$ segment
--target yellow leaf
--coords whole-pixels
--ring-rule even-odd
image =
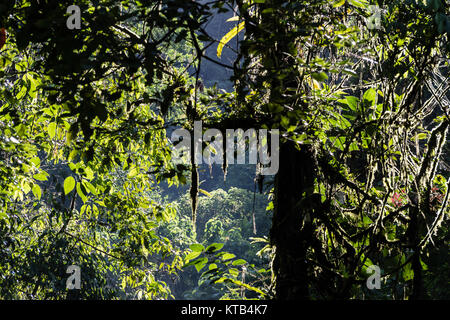
[[[333,5],[334,9],[335,8],[339,7],[345,4],[345,0],[337,0]]]
[[[239,16],[234,16],[226,20],[227,22],[238,21],[239,20]]]
[[[199,192],[204,194],[205,195],[209,197],[213,197],[212,196],[209,192],[205,191],[207,190],[199,189]]]
[[[139,169],[135,167],[131,169],[128,174],[128,178],[133,178],[139,174]]]
[[[319,90],[321,89],[321,85],[320,84],[317,80],[313,79],[312,78],[313,87],[315,90]]]
[[[312,76],[308,75],[306,77],[305,75],[305,80],[309,82],[306,83],[310,82],[311,87],[315,90],[321,90],[322,88],[319,82],[311,77]]]
[[[241,23],[230,31],[221,39],[217,49],[217,55],[220,59],[222,52],[222,51],[225,45],[232,39],[241,31],[242,31],[245,26],[245,22],[241,22]]]

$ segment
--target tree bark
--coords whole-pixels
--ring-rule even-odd
[[[419,232],[419,212],[418,208],[414,208],[410,210],[410,219],[411,219],[408,232],[409,232],[409,240],[411,244],[414,251],[411,263],[411,267],[414,273],[412,284],[412,293],[410,297],[411,300],[418,300],[423,299],[423,283],[422,266],[420,260]]]
[[[308,209],[301,205],[301,202],[313,193],[315,171],[313,154],[310,147],[302,146],[302,151],[298,150],[293,142],[287,141],[280,146],[280,167],[275,179],[274,213],[270,235],[271,242],[275,247],[275,255],[273,260],[272,269],[275,279],[275,298],[282,300],[301,300],[308,299],[308,277],[306,256],[312,234],[310,219]]]

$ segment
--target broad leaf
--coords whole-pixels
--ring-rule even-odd
[[[66,195],[70,193],[75,187],[76,183],[75,179],[71,176],[70,176],[65,179],[63,187],[64,187],[64,191]]]

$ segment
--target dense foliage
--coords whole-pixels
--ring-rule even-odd
[[[6,43],[0,53],[0,298],[15,299],[194,299],[215,298],[342,299],[356,298],[397,299],[448,298],[450,159],[448,137],[450,121],[449,71],[450,51],[450,4],[448,0],[368,1],[290,1],[274,0],[196,1],[174,0],[144,1],[124,0],[76,1],[81,10],[81,29],[67,30],[68,8],[74,3],[68,0],[14,0],[0,3],[0,27],[5,29]],[[175,128],[194,129],[194,122],[202,120],[204,129],[280,129],[280,169],[274,177],[260,175],[262,165],[201,165],[174,161],[171,134]],[[82,290],[66,290],[67,266],[78,265],[82,271]],[[365,283],[373,264],[382,269],[382,289],[369,291]],[[229,28],[219,37],[213,37],[209,20],[225,15]],[[212,84],[221,77],[207,72],[231,72],[231,81]],[[379,19],[371,21],[373,5],[380,11]]]

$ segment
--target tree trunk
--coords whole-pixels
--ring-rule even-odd
[[[420,300],[424,299],[423,280],[422,268],[420,260],[420,250],[417,248],[412,259],[412,269],[414,273],[413,284],[413,291],[411,296],[411,300]]]
[[[409,231],[409,240],[411,244],[414,251],[411,263],[411,267],[414,273],[412,284],[413,289],[410,298],[412,300],[418,300],[423,299],[423,283],[422,266],[420,260],[419,232],[419,212],[418,208],[412,208],[410,211],[410,223],[408,233]]]
[[[302,151],[298,150],[293,142],[287,141],[280,146],[280,167],[275,179],[274,213],[270,235],[271,242],[275,247],[275,254],[272,269],[275,279],[275,285],[276,299],[285,300],[308,299],[307,263],[306,256],[312,234],[308,208],[299,203],[313,193],[315,172],[313,155],[310,147],[302,146]]]

